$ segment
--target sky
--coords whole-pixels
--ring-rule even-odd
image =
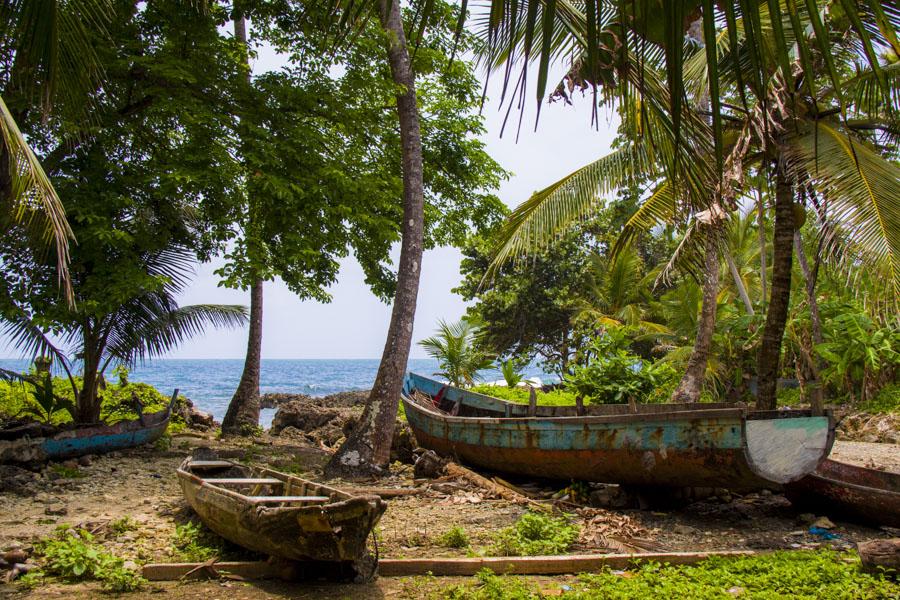
[[[361,268],[352,256],[342,260],[338,282],[328,289],[333,299],[329,304],[300,300],[280,281],[266,282],[264,290],[262,357],[274,359],[346,358],[380,358],[390,318],[390,305],[380,302],[365,285]],[[527,199],[531,194],[608,152],[617,127],[616,117],[601,112],[599,130],[590,127],[590,102],[586,98],[569,106],[558,102],[543,106],[537,132],[533,131],[535,101],[529,104],[517,144],[512,126],[501,139],[500,133],[504,114],[499,109],[499,85],[492,84],[484,111],[486,132],[482,137],[488,153],[512,175],[498,190],[498,195],[511,209]],[[450,291],[460,283],[459,265],[461,254],[456,248],[446,247],[425,251],[410,358],[427,357],[416,342],[431,335],[440,319],[455,321],[465,313],[466,303]],[[247,327],[235,330],[211,330],[186,342],[165,358],[243,358],[246,350]],[[222,263],[197,264],[195,280],[180,299],[181,304],[214,303],[249,305],[249,292],[220,288],[214,272]],[[271,49],[260,48],[252,66],[255,73],[276,69],[282,61]],[[18,355],[0,336],[0,356],[14,358]]]

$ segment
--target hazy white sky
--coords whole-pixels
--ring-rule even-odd
[[[264,294],[263,358],[380,358],[390,317],[390,306],[378,301],[365,285],[361,269],[352,256],[342,262],[338,283],[329,290],[334,299],[328,304],[299,300],[280,281],[266,282]],[[599,131],[590,127],[590,102],[586,99],[568,107],[557,103],[543,106],[538,131],[533,132],[534,102],[529,103],[518,144],[513,126],[500,138],[503,113],[498,111],[499,89],[494,89],[495,100],[484,106],[487,133],[483,137],[490,155],[513,175],[499,189],[499,196],[509,207],[515,207],[537,190],[609,151],[618,124],[614,116],[601,114]],[[456,248],[439,248],[425,253],[414,332],[414,342],[431,335],[439,319],[455,320],[465,312],[465,303],[450,290],[458,285],[460,253]],[[167,356],[171,358],[243,358],[248,334],[245,330],[213,330],[186,343]],[[214,263],[197,266],[195,282],[180,300],[182,304],[201,303],[249,304],[249,293],[219,288],[213,271],[221,265]],[[253,67],[256,73],[276,68],[280,62],[275,54],[262,49]],[[17,357],[16,351],[8,347],[0,336],[0,356]],[[425,357],[424,351],[414,343],[411,353],[412,358]]]

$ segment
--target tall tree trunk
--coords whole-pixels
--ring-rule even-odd
[[[759,188],[757,191],[757,206],[758,234],[760,250],[760,276],[762,312],[765,313],[766,308],[767,288],[767,259],[766,234],[763,197],[762,192]]]
[[[263,307],[263,278],[254,277],[250,289],[251,293],[250,320],[247,349],[243,371],[239,384],[230,402],[222,423],[222,433],[234,435],[248,435],[258,426],[260,409],[259,388],[260,383]],[[234,17],[234,29],[235,37],[247,49],[246,19],[237,13]],[[246,81],[249,86],[251,80],[248,53],[243,54]],[[252,200],[248,208],[248,222],[253,220]],[[249,224],[247,228],[248,235],[253,236],[253,227]],[[253,246],[252,239],[249,246]]]
[[[705,374],[715,326],[717,306],[717,298],[719,283],[719,266],[716,240],[713,231],[708,231],[705,243],[704,273],[702,303],[701,311],[695,343],[685,373],[671,398],[671,402],[695,402],[699,400],[705,378]]]
[[[83,331],[83,370],[82,385],[76,400],[76,413],[74,417],[75,422],[81,424],[91,424],[100,422],[100,404],[97,392],[99,383],[98,374],[100,358],[97,348],[97,341],[94,329],[87,323]]]
[[[792,271],[793,242],[795,226],[793,207],[793,190],[783,162],[779,160],[776,169],[775,217],[773,239],[773,273],[770,299],[758,357],[758,387],[756,407],[761,410],[774,410],[776,406],[777,383],[779,372],[782,342],[789,309]]]
[[[393,80],[397,87],[397,110],[400,123],[404,206],[401,249],[396,290],[387,338],[378,372],[363,414],[353,432],[326,466],[328,476],[359,476],[379,471],[388,463],[398,405],[410,351],[424,244],[424,211],[422,147],[414,81],[398,0],[380,0],[380,22],[388,35],[388,57]]]
[[[811,330],[811,336],[814,344],[820,344],[824,342],[815,289],[815,276],[811,271],[802,244],[801,232],[797,229],[794,234],[794,246],[806,285],[807,298],[810,310]],[[813,378],[810,384],[810,404],[814,415],[821,415],[824,407],[824,392],[820,377],[821,363],[816,357],[814,349],[804,349],[804,356]]]
[[[239,384],[232,398],[222,423],[222,432],[226,434],[239,435],[248,435],[258,426],[260,409],[259,389],[260,383],[263,311],[263,279],[257,278],[251,286],[250,322],[247,349],[243,371]]]

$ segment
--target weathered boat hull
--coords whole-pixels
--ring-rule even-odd
[[[587,406],[585,415],[577,416],[575,407],[538,407],[535,416],[527,416],[528,407],[454,388],[414,374],[408,374],[403,399],[406,416],[419,444],[446,456],[454,456],[467,463],[494,471],[565,480],[571,479],[645,486],[673,486],[728,487],[736,490],[778,486],[796,480],[813,471],[831,449],[834,424],[830,414],[815,417],[804,411],[750,412],[744,407],[724,405],[642,405],[632,409],[625,405]],[[420,393],[432,399],[431,403],[421,403],[413,398]]]
[[[354,496],[336,489],[267,469],[253,469],[235,464],[228,470],[215,473],[216,477],[251,474],[255,476],[276,478],[285,482],[286,494],[308,495],[312,494],[328,496],[331,500],[325,505],[275,506],[252,505],[244,494],[214,485],[192,472],[189,458],[178,470],[178,477],[185,499],[207,526],[225,539],[248,549],[282,559],[294,561],[321,561],[354,563],[367,557],[367,539],[387,507],[379,496]]]
[[[37,462],[70,458],[91,454],[98,454],[130,448],[154,442],[162,436],[168,425],[171,415],[172,403],[163,411],[146,415],[141,419],[120,422],[113,425],[99,425],[66,430],[52,436],[0,441],[0,462]]]
[[[900,474],[876,470],[826,459],[819,466],[814,473],[786,486],[786,495],[796,507],[822,511],[826,514],[870,524],[900,527]]]

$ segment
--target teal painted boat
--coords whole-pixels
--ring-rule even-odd
[[[830,411],[819,417],[807,410],[755,411],[744,405],[723,403],[572,406],[538,406],[533,408],[450,386],[410,372],[406,377],[402,397],[407,419],[420,446],[487,470],[561,480],[579,480],[644,486],[723,487],[738,490],[777,488],[813,472],[830,451],[834,438],[834,419]]]
[[[124,421],[111,425],[102,424],[68,429],[51,434],[37,435],[25,435],[17,439],[8,439],[0,441],[0,463],[27,463],[70,458],[91,454],[101,454],[112,451],[130,448],[154,442],[162,436],[168,425],[178,393],[176,389],[169,404],[164,410],[154,413],[142,415],[137,419]]]

